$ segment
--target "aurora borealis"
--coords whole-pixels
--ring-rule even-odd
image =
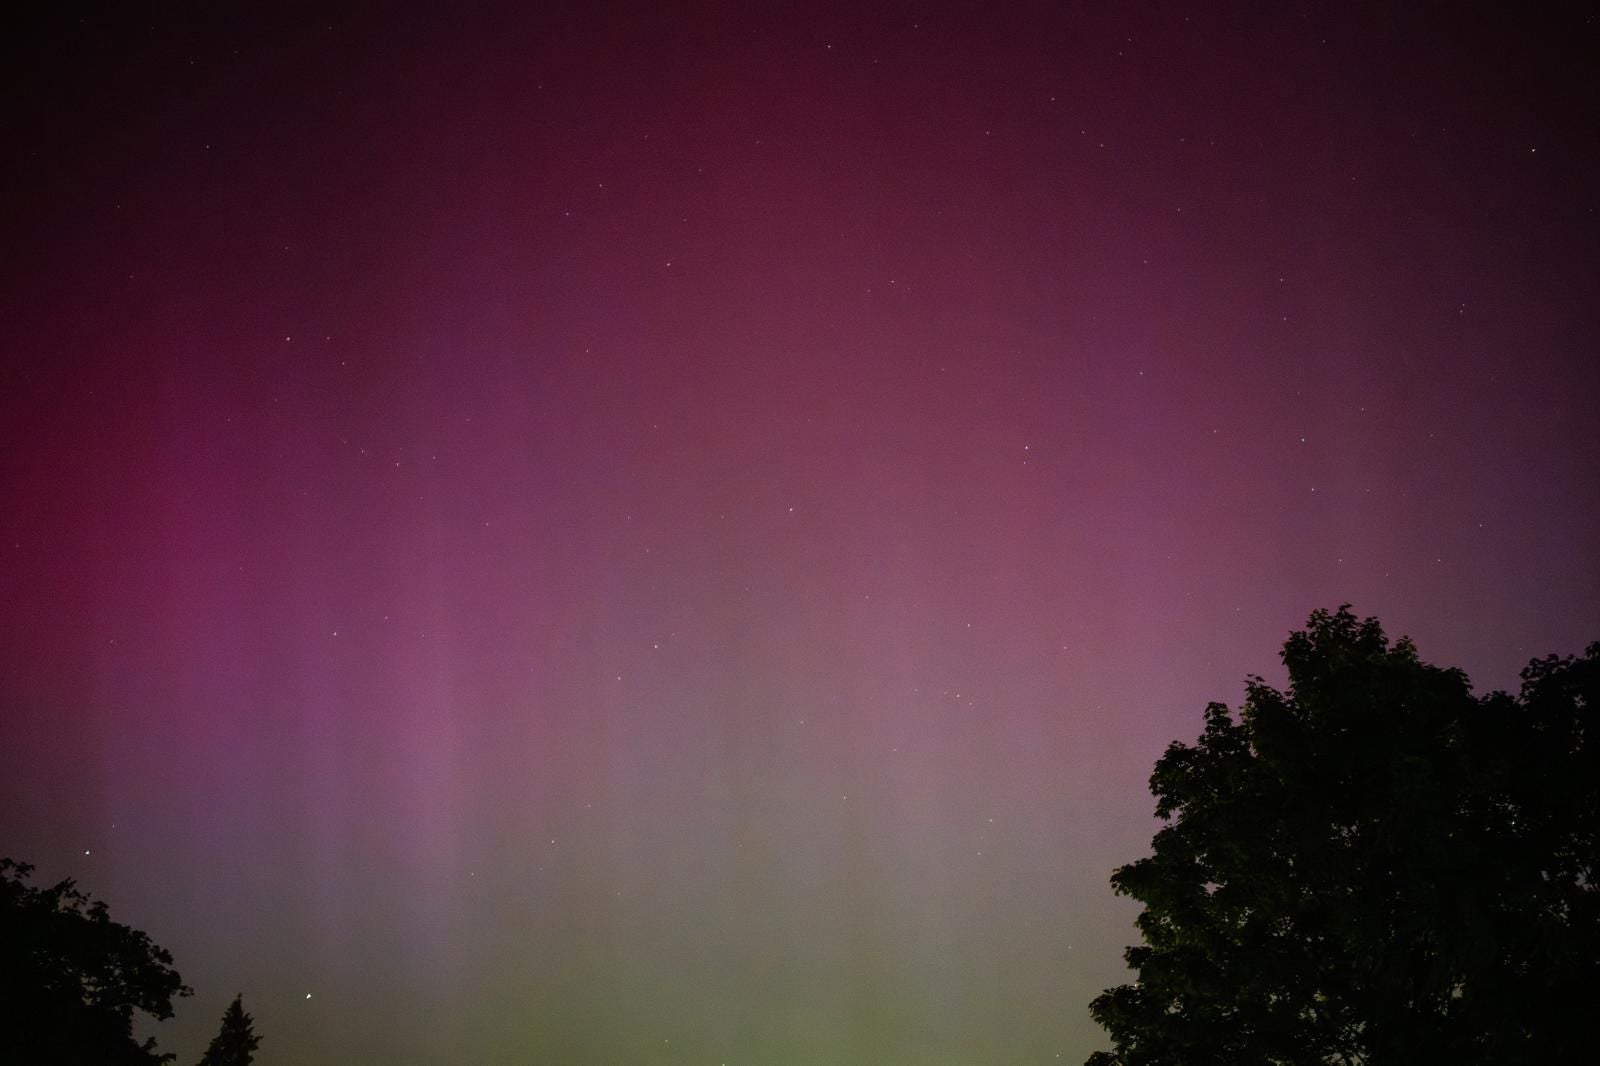
[[[1600,639],[1600,359],[1593,17],[1421,7],[1142,5],[471,5],[319,15],[136,4],[85,8],[12,29],[4,43],[6,200],[0,212],[0,851],[79,884],[168,949],[195,994],[156,1035],[190,1062],[237,991],[263,1034],[259,1063],[917,1065],[1076,1063],[1105,1042],[1086,1017],[1092,995],[1121,980],[1134,910],[1106,885],[1111,868],[1145,853],[1154,824],[1145,780],[1167,742],[1196,735],[1208,700],[1234,701],[1313,608],[1348,602],[1485,688],[1512,687],[1525,660]]]

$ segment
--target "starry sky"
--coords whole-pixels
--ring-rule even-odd
[[[1527,659],[1600,639],[1600,309],[1594,17],[1387,5],[462,5],[324,15],[143,4],[83,6],[8,29],[0,57],[5,192],[0,234],[0,850],[81,885],[170,950],[195,995],[156,1033],[187,1062],[199,1055],[232,994],[243,991],[270,1063],[953,1066],[1077,1062],[1104,1043],[1085,1004],[1124,973],[1134,909],[1106,886],[1112,868],[1145,853],[1154,824],[1146,778],[1168,741],[1197,735],[1207,700],[1238,701],[1246,673],[1278,678],[1277,648],[1312,609],[1348,601],[1486,689],[1512,686]]]

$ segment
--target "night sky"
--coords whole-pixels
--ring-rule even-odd
[[[1135,907],[1109,893],[1110,870],[1145,853],[1155,824],[1145,782],[1168,741],[1197,735],[1207,700],[1238,702],[1246,673],[1282,677],[1276,651],[1312,609],[1348,601],[1486,689],[1511,687],[1527,659],[1600,639],[1600,172],[1593,16],[1297,5],[986,5],[637,7],[439,4],[431,14],[308,15],[116,4],[7,28],[0,65],[0,851],[79,883],[169,950],[195,994],[155,1033],[191,1062],[237,991],[263,1034],[260,1063],[960,1066],[1077,1062],[1105,1043],[1085,1005],[1124,972]]]

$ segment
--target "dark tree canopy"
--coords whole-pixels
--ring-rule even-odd
[[[191,994],[171,967],[172,957],[142,932],[110,920],[105,905],[78,891],[70,879],[44,889],[28,884],[32,866],[0,858],[0,1062],[22,1066],[143,1066],[170,1061],[173,1055],[157,1053],[153,1037],[139,1044],[133,1037],[133,1015],[137,1009],[161,1021],[172,1016],[172,998]]]
[[[220,1030],[210,1043],[206,1052],[200,1061],[199,1066],[249,1066],[261,1039],[253,1032],[253,1018],[242,1008],[242,995],[238,995],[224,1012]]]
[[[1283,647],[1290,687],[1281,693],[1253,676],[1237,719],[1223,704],[1210,705],[1198,743],[1170,745],[1150,780],[1164,826],[1154,837],[1152,855],[1116,870],[1112,886],[1145,905],[1137,923],[1144,942],[1125,953],[1138,982],[1108,990],[1090,1004],[1092,1017],[1109,1032],[1115,1050],[1092,1055],[1089,1066],[1248,1064],[1586,1063],[1600,1060],[1600,899],[1595,880],[1600,810],[1600,643],[1580,657],[1536,659],[1523,672],[1521,694],[1474,697],[1464,673],[1422,663],[1407,639],[1390,645],[1375,619],[1359,620],[1347,608],[1317,612]]]

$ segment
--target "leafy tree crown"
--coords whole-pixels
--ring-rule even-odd
[[[1389,643],[1376,619],[1358,620],[1347,607],[1315,613],[1283,646],[1290,685],[1282,692],[1251,676],[1240,712],[1212,703],[1197,743],[1170,745],[1150,779],[1160,819],[1151,855],[1116,870],[1111,885],[1145,906],[1136,923],[1143,942],[1124,954],[1138,981],[1105,991],[1089,1007],[1115,1046],[1090,1058],[1091,1066],[1317,1063],[1365,1064],[1591,1062],[1597,1038],[1591,1000],[1600,972],[1600,902],[1594,880],[1600,815],[1600,753],[1592,736],[1600,687],[1600,643],[1578,658],[1545,657],[1523,670],[1521,694],[1474,696],[1464,673],[1425,664],[1408,639]]]
[[[29,883],[33,866],[0,857],[0,1061],[43,1066],[98,1064],[133,1066],[171,1061],[173,1055],[157,1053],[153,1037],[139,1044],[132,1035],[136,1010],[162,1021],[172,1016],[172,999],[192,994],[172,967],[172,957],[144,933],[111,920],[106,905],[80,892],[71,879],[43,889]]]

